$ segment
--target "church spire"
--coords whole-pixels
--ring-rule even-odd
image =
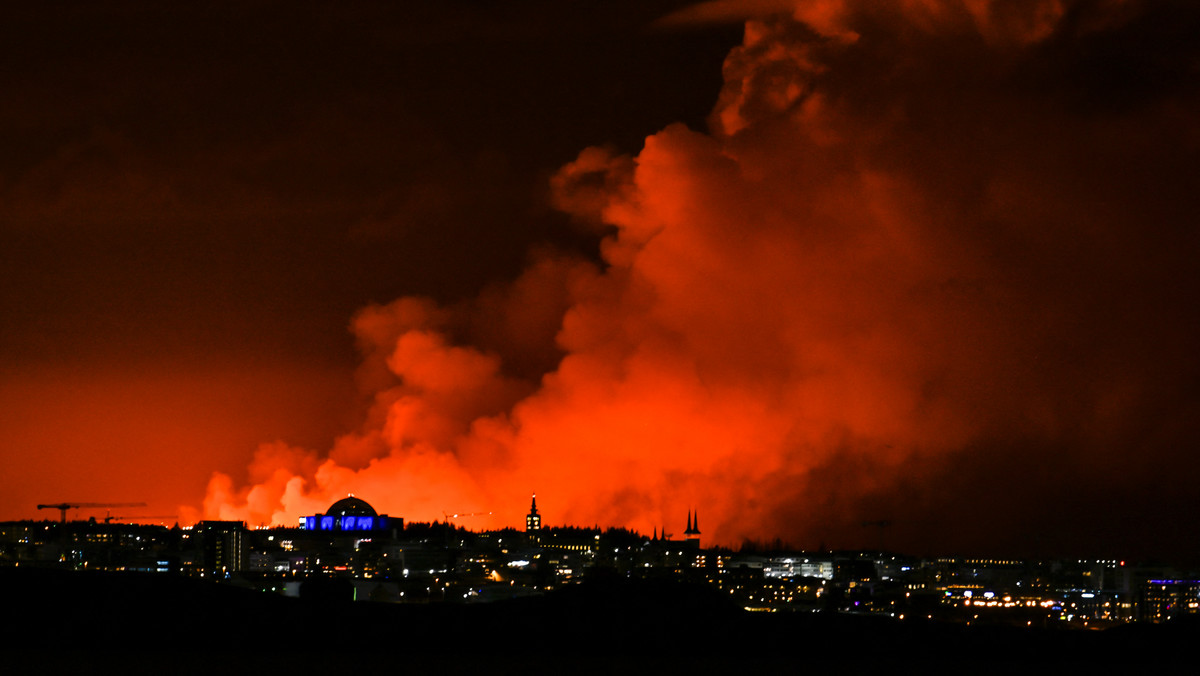
[[[531,503],[531,509],[526,520],[526,532],[532,532],[539,531],[541,526],[541,518],[536,505],[536,494],[534,494]]]
[[[698,511],[694,513],[690,510],[688,511],[687,528],[685,532],[685,538],[690,541],[698,541],[701,534],[698,525]]]

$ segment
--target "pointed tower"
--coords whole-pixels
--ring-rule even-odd
[[[698,511],[695,515],[689,510],[688,514],[687,529],[685,532],[685,540],[698,546],[701,533],[698,526]]]
[[[531,509],[526,518],[526,533],[534,533],[540,530],[541,526],[541,518],[536,505],[536,495],[534,494],[532,498]]]

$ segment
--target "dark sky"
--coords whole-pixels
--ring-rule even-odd
[[[1198,557],[1193,477],[1200,468],[1200,320],[1197,312],[1200,13],[1187,2],[877,2],[760,0],[753,2],[503,2],[170,5],[112,1],[4,11],[0,19],[0,406],[1,518],[32,518],[40,501],[147,502],[144,513],[290,523],[352,490],[389,513],[424,521],[448,512],[496,512],[484,527],[516,524],[535,490],[547,519],[682,531],[680,515],[698,508],[710,542],[781,536],[802,547],[887,545],[908,551]]]
[[[720,61],[741,32],[735,28],[679,33],[645,31],[645,24],[672,8],[672,3],[582,4],[566,12],[554,3],[350,3],[344,8],[298,10],[289,3],[212,3],[194,8],[84,2],[71,11],[11,11],[4,21],[3,201],[4,315],[12,320],[1,344],[8,361],[157,359],[166,352],[202,359],[220,354],[261,360],[264,350],[344,366],[354,359],[345,328],[354,310],[411,292],[449,300],[475,294],[484,283],[518,274],[532,241],[595,249],[546,206],[547,176],[588,145],[610,143],[629,151],[670,121],[702,122],[720,86]]]

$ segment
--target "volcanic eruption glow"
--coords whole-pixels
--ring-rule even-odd
[[[1177,64],[1148,57],[1129,67],[1153,70],[1154,81],[1088,79],[1159,17],[1148,2],[854,2],[759,3],[777,12],[747,19],[744,42],[725,61],[725,83],[706,133],[675,124],[649,137],[636,157],[590,147],[553,177],[554,202],[580,225],[604,232],[600,263],[540,249],[521,278],[454,306],[412,296],[361,310],[352,325],[364,358],[358,380],[375,402],[361,429],[342,436],[328,452],[269,443],[257,449],[246,486],[215,473],[197,517],[291,524],[351,491],[410,521],[440,519],[445,511],[495,513],[466,525],[482,528],[515,525],[536,490],[550,521],[681,531],[684,512],[698,509],[707,542],[783,536],[806,545],[855,531],[861,520],[886,517],[926,544],[938,542],[931,524],[970,518],[996,532],[1018,533],[1046,511],[1092,508],[1125,486],[1158,486],[1159,468],[1197,441],[1197,318],[1190,301],[1197,282],[1195,94],[1174,87]],[[716,2],[682,13],[665,23],[728,19],[746,4]]]

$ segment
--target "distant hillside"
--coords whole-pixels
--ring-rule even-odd
[[[678,673],[680,669],[796,668],[811,663],[867,664],[880,661],[991,662],[998,660],[1042,664],[1046,661],[1149,660],[1185,655],[1200,634],[1194,623],[1159,626],[1140,625],[1102,632],[1052,631],[903,622],[882,616],[744,613],[711,588],[664,582],[605,581],[579,585],[542,596],[478,605],[419,605],[301,600],[192,579],[161,576],[9,568],[0,570],[0,603],[18,626],[2,636],[9,655],[45,666],[64,666],[80,660],[121,663],[132,670],[164,668],[163,659],[183,660],[163,673],[182,673],[212,665],[224,655],[240,654],[240,663],[295,667],[300,673],[314,673],[335,665],[395,663],[494,668],[505,674],[535,657],[574,666],[566,672]]]

